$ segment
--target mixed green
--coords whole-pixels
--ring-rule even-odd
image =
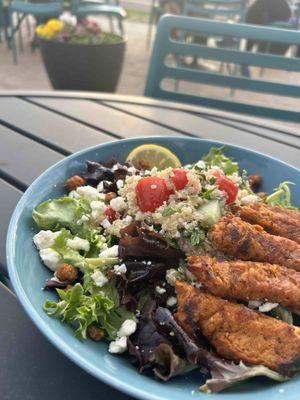
[[[236,162],[225,155],[223,148],[214,148],[198,162],[181,168],[170,168],[160,171],[127,163],[119,164],[115,159],[108,162],[96,162],[88,161],[86,170],[68,179],[65,185],[68,193],[62,198],[46,200],[33,210],[32,217],[40,230],[33,238],[43,263],[53,272],[53,277],[46,282],[45,289],[55,291],[58,295],[56,301],[45,301],[44,308],[49,316],[58,318],[72,328],[78,339],[108,340],[110,353],[128,352],[141,372],[152,370],[157,377],[163,380],[197,369],[206,383],[201,389],[208,391],[219,391],[237,382],[256,375],[265,375],[277,380],[286,379],[264,367],[248,367],[241,363],[237,365],[222,360],[203,346],[189,338],[173,317],[177,302],[174,286],[175,279],[189,279],[185,263],[186,255],[211,249],[206,233],[232,205],[260,201],[291,208],[290,182],[283,182],[270,196],[256,194],[246,171],[240,171]],[[202,358],[202,369],[198,362]]]

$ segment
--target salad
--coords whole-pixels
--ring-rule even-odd
[[[293,317],[300,312],[300,280],[296,271],[300,269],[300,213],[291,205],[290,182],[284,182],[270,194],[258,192],[262,179],[259,175],[250,175],[228,156],[224,147],[210,149],[209,153],[196,163],[182,166],[177,156],[159,145],[141,145],[129,154],[124,164],[116,160],[88,161],[80,174],[69,177],[64,184],[66,191],[65,196],[45,201],[33,210],[32,216],[39,230],[32,238],[43,264],[53,273],[43,289],[57,292],[57,301],[45,301],[44,310],[51,317],[55,317],[71,327],[79,340],[107,341],[108,353],[119,356],[128,354],[140,373],[152,373],[156,378],[167,381],[177,375],[187,374],[194,369],[199,372],[199,383],[204,380],[201,391],[218,392],[232,385],[260,374],[279,381],[287,380],[298,370],[300,353],[300,329],[293,324]],[[280,331],[283,343],[276,342]],[[278,355],[280,347],[284,346],[284,354]],[[267,328],[269,337],[264,334]]]

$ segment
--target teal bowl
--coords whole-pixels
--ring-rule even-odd
[[[63,184],[66,178],[83,170],[86,160],[108,160],[115,156],[122,163],[132,148],[145,143],[156,143],[167,147],[180,157],[183,164],[195,162],[213,146],[218,146],[223,143],[206,140],[178,137],[145,137],[112,142],[84,150],[68,157],[51,167],[32,183],[19,202],[11,219],[7,239],[7,262],[11,281],[18,297],[25,310],[38,328],[52,343],[68,357],[85,370],[106,383],[138,399],[165,400],[185,400],[198,398],[212,400],[234,399],[239,400],[254,400],[259,396],[260,400],[280,399],[299,400],[300,386],[300,375],[288,382],[279,384],[262,378],[255,379],[219,394],[206,394],[197,392],[201,383],[200,374],[196,373],[176,378],[167,383],[160,382],[149,376],[140,375],[130,363],[127,357],[114,356],[108,353],[106,343],[97,343],[90,341],[80,342],[74,337],[71,329],[57,320],[49,317],[44,313],[42,306],[45,300],[56,295],[40,290],[50,274],[41,263],[32,241],[36,229],[31,218],[32,209],[42,201],[64,195]],[[297,183],[292,188],[294,203],[300,207],[300,171],[282,162],[259,153],[235,146],[227,145],[226,153],[236,159],[242,168],[252,173],[256,172],[264,176],[262,191],[270,191],[282,181],[287,180]]]

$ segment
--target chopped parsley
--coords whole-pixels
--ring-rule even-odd
[[[167,217],[172,215],[176,213],[181,211],[182,210],[184,206],[182,205],[180,206],[176,208],[175,208],[171,206],[166,207],[163,211],[162,214],[163,217]]]

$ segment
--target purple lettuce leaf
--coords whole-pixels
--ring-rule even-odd
[[[289,377],[282,375],[277,372],[273,371],[266,367],[261,365],[255,366],[247,366],[241,362],[238,364],[231,362],[226,361],[215,356],[213,362],[211,359],[210,368],[211,378],[207,379],[204,385],[203,384],[200,388],[201,391],[210,393],[212,392],[216,393],[240,383],[251,378],[259,376],[264,376],[269,378],[280,382],[285,381],[289,379]]]
[[[166,343],[162,343],[154,349],[154,353],[155,363],[156,365],[153,370],[156,377],[164,381],[167,381],[173,377],[186,374],[195,369],[198,368],[198,365],[189,362],[183,359],[176,355],[172,347]]]
[[[136,222],[121,230],[121,238],[119,244],[119,255],[121,259],[134,258],[149,258],[162,260],[167,264],[178,265],[180,259],[185,257],[181,251],[170,246],[168,242],[159,234],[142,227],[139,222]]]

